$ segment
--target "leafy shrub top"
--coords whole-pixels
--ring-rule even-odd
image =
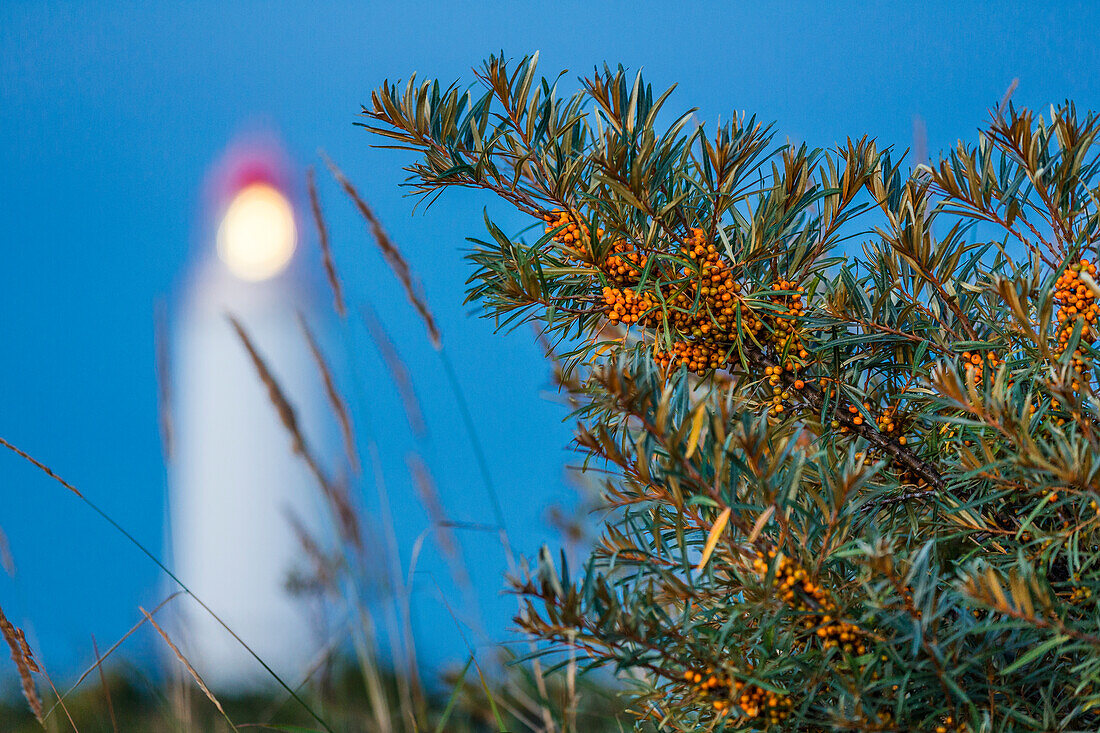
[[[537,638],[581,650],[590,665],[611,665],[636,688],[639,724],[671,730],[1096,730],[1100,725],[1097,533],[1100,517],[1096,258],[1100,235],[1099,118],[1064,105],[1045,118],[1002,102],[974,145],[962,144],[937,163],[906,171],[866,137],[829,151],[775,143],[771,129],[741,114],[710,131],[688,112],[668,119],[664,95],[619,68],[598,70],[569,98],[536,74],[537,54],[513,67],[493,57],[478,74],[480,92],[414,80],[375,91],[363,124],[419,157],[409,167],[412,190],[431,199],[452,185],[489,190],[540,225],[531,237],[512,237],[486,219],[490,238],[473,242],[470,294],[501,327],[534,320],[561,356],[561,381],[577,404],[577,446],[590,470],[605,470],[602,537],[578,577],[546,553],[516,587],[527,599],[519,624]]]

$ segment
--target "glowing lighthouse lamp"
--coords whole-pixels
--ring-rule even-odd
[[[227,209],[217,233],[218,255],[232,273],[243,280],[255,282],[268,279],[281,273],[289,263],[296,247],[297,231],[292,208],[289,202],[281,192],[266,183],[253,183],[237,193]]]
[[[170,474],[170,535],[176,573],[267,663],[286,680],[297,680],[318,649],[308,607],[285,589],[289,573],[300,565],[301,549],[291,521],[316,534],[321,526],[317,494],[306,466],[292,454],[288,437],[244,347],[226,316],[238,318],[297,411],[300,425],[307,436],[324,431],[322,387],[297,325],[296,314],[311,311],[300,262],[295,261],[298,233],[293,206],[279,183],[282,178],[268,153],[230,157],[217,203],[216,248],[204,246],[177,313],[173,360],[173,413],[175,439]],[[180,612],[180,633],[188,658],[212,686],[240,690],[271,682],[258,663],[213,619],[193,603]]]

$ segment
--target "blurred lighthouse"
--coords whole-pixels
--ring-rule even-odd
[[[309,275],[300,255],[299,224],[284,157],[278,147],[267,141],[233,147],[212,175],[203,234],[173,318],[172,362],[174,443],[170,469],[169,532],[176,574],[274,670],[293,684],[316,653],[315,622],[306,601],[287,592],[286,581],[303,552],[291,521],[317,536],[322,526],[318,495],[306,466],[290,451],[290,441],[247,352],[227,317],[237,317],[296,410],[301,428],[318,446],[324,429],[323,388],[298,325],[297,314],[311,315]],[[219,624],[195,604],[182,603],[179,617],[181,644],[190,660],[210,685],[238,691],[270,683],[261,667]]]

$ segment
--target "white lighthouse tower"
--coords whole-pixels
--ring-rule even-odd
[[[322,524],[318,494],[308,469],[290,449],[290,440],[242,342],[227,318],[237,317],[296,410],[301,428],[319,446],[324,420],[323,387],[299,327],[296,314],[311,312],[299,238],[300,225],[279,151],[269,144],[232,149],[215,174],[208,206],[211,214],[173,320],[173,446],[170,469],[169,529],[175,573],[282,678],[294,684],[317,651],[315,620],[306,601],[287,592],[286,581],[303,554],[292,521],[317,535]],[[229,633],[196,604],[182,600],[179,615],[180,635],[185,654],[211,686],[238,691],[270,683],[266,673]]]

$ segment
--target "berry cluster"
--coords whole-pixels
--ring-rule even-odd
[[[802,341],[802,329],[798,323],[804,312],[803,299],[804,288],[791,281],[782,279],[772,284],[771,289],[777,292],[770,297],[775,309],[767,318],[768,324],[771,328],[769,335],[777,354],[787,355],[787,364],[794,370],[799,369],[801,364],[809,355]],[[800,361],[792,360],[795,355]]]
[[[645,254],[632,247],[620,239],[614,242],[611,247],[611,252],[602,268],[609,280],[621,286],[637,284],[642,273],[647,265],[648,259]],[[602,235],[602,229],[599,233]]]
[[[851,419],[852,424],[859,426],[864,424],[863,414],[857,406],[850,404],[847,408],[848,413],[852,416]],[[839,432],[843,434],[851,432],[849,428],[845,425],[839,427]],[[870,402],[863,402],[864,411],[869,413],[871,409]]]
[[[671,324],[679,333],[689,335],[687,340],[675,343],[668,352],[658,352],[658,361],[665,367],[683,365],[700,375],[709,369],[719,368],[732,343],[733,334],[737,331],[738,319],[743,330],[755,337],[764,326],[741,298],[741,285],[733,278],[731,269],[723,260],[714,244],[708,244],[703,229],[693,228],[684,241],[680,252],[694,264],[682,272],[683,282],[674,286],[668,297],[671,307]],[[714,358],[721,354],[716,364]]]
[[[826,590],[812,581],[807,572],[791,559],[778,554],[773,550],[764,555],[760,554],[753,560],[753,569],[762,577],[766,577],[770,563],[775,562],[773,585],[782,601],[795,610],[806,614],[803,624],[807,630],[813,630],[825,649],[836,647],[849,654],[866,654],[866,647],[862,640],[863,632],[856,626],[837,618],[839,609]]]
[[[666,372],[682,365],[698,376],[703,376],[707,371],[717,369],[723,366],[725,351],[717,348],[712,344],[705,341],[679,341],[673,343],[669,351],[658,349],[656,356],[656,360]]]
[[[727,358],[727,349],[719,345],[705,341],[692,342],[682,341],[673,342],[669,350],[656,349],[656,360],[666,372],[675,366],[684,365],[688,370],[700,375],[707,371],[720,368],[725,362]]]
[[[694,228],[684,240],[681,252],[695,264],[697,271],[686,269],[683,273],[692,286],[682,290],[675,296],[674,303],[679,306],[677,326],[696,337],[707,335],[712,327],[722,333],[728,333],[735,324],[737,306],[741,285],[733,279],[730,268],[722,260],[714,244],[708,244],[702,229]]]
[[[772,392],[771,405],[769,411],[773,416],[777,416],[785,411],[785,402],[790,399],[790,394],[789,390],[784,390],[780,385],[780,377],[783,372],[782,368],[778,366],[769,366],[765,368],[765,376],[768,380]],[[800,389],[805,386],[803,381],[797,380],[794,384],[795,389]]]
[[[790,281],[781,279],[770,287],[777,293],[769,298],[776,309],[764,317],[768,327],[765,337],[783,363],[779,366],[765,367],[765,373],[772,391],[770,414],[777,417],[786,410],[785,404],[791,397],[790,389],[785,390],[779,386],[780,376],[786,371],[798,378],[808,355],[802,340],[802,330],[797,320],[803,315],[803,288]],[[805,385],[804,380],[795,378],[792,385],[795,390],[802,390]]]
[[[677,253],[687,262],[682,266],[662,262],[655,272],[658,285],[638,286],[642,271],[653,265],[650,256],[621,240],[613,242],[607,259],[598,266],[607,284],[602,290],[601,306],[611,324],[655,328],[667,325],[678,338],[667,345],[658,339],[654,343],[654,358],[666,373],[682,366],[700,376],[728,365],[740,339],[771,354],[779,364],[764,368],[770,394],[768,413],[776,418],[788,411],[791,396],[806,385],[800,377],[809,356],[801,323],[804,313],[804,288],[793,281],[781,278],[772,284],[767,308],[755,307],[742,294],[742,284],[734,278],[733,270],[703,229],[695,227],[680,242]],[[547,230],[570,258],[580,258],[574,247],[591,236],[591,229],[576,212],[554,211],[544,215]],[[595,229],[596,238],[603,236],[603,230]]]
[[[876,426],[880,432],[891,438],[895,438],[898,444],[903,446],[907,444],[908,440],[904,433],[904,429],[909,421],[906,417],[899,415],[899,405],[896,403],[874,417]],[[864,415],[873,413],[871,402],[863,401],[861,410],[856,405],[848,405],[847,411],[851,416],[852,425],[860,426],[864,424]],[[839,421],[833,421],[832,427],[839,430],[842,434],[851,432],[850,428],[840,425]],[[822,378],[819,383],[827,392],[830,396],[835,395],[835,389],[826,386],[827,380]],[[868,453],[868,458],[877,458],[879,454],[871,449]]]
[[[645,293],[639,294],[635,289],[604,287],[603,292],[603,302],[608,307],[607,317],[610,323],[630,325],[640,321],[644,322],[652,320],[655,316],[654,303],[649,294]]]
[[[898,405],[894,404],[875,418],[879,431],[891,437],[897,434],[897,440],[900,445],[906,445],[907,439],[903,432],[902,425],[902,421],[898,414]]]
[[[619,286],[636,285],[648,261],[645,254],[637,250],[619,238],[611,246],[611,252],[600,268],[609,281]],[[573,259],[578,259],[575,246],[590,238],[590,228],[577,213],[556,210],[543,215],[546,233],[555,232],[552,237],[553,241],[567,246],[566,254]],[[605,230],[596,228],[596,239],[602,238]]]
[[[1081,579],[1079,573],[1074,573],[1072,577],[1073,587],[1069,599],[1070,604],[1083,602],[1091,598],[1092,592],[1090,588],[1080,584]]]
[[[940,723],[934,728],[935,733],[949,733],[951,730],[960,733],[967,730],[965,724],[962,724],[955,726],[953,717],[949,715],[941,719]]]
[[[981,385],[983,377],[983,354],[979,352],[964,351],[961,356],[961,363],[965,370],[968,381],[977,386]],[[993,350],[984,352],[984,360],[990,372],[995,372],[1004,362]]]
[[[684,672],[684,679],[693,686],[697,695],[708,699],[716,712],[726,714],[735,706],[745,718],[756,719],[768,726],[778,724],[789,716],[791,703],[787,696],[765,689],[751,683],[747,684],[722,673],[715,673],[709,669],[702,673],[690,670]]]
[[[570,212],[558,210],[542,215],[546,223],[546,232],[549,233],[560,228],[552,237],[553,241],[572,247],[588,239],[590,232],[588,227],[579,216]],[[603,231],[598,229],[597,236],[602,236]]]
[[[1080,343],[1093,344],[1100,336],[1096,320],[1100,315],[1100,307],[1095,294],[1083,278],[1095,279],[1097,272],[1097,266],[1086,259],[1082,259],[1062,272],[1055,284],[1055,293],[1054,298],[1059,307],[1057,313],[1057,336],[1062,353],[1066,350],[1073,333],[1080,323]],[[1080,389],[1080,380],[1088,377],[1089,365],[1079,347],[1072,353],[1072,363],[1075,374],[1072,385],[1075,391]]]

